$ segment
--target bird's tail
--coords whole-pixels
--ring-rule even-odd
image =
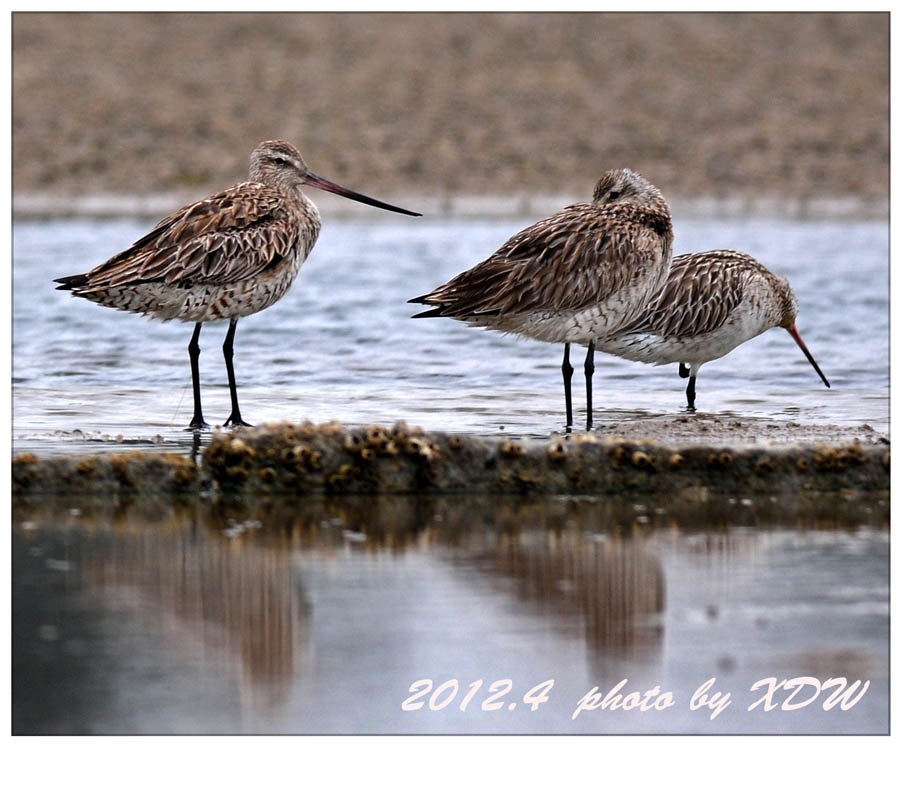
[[[87,274],[77,274],[75,275],[67,276],[54,279],[58,286],[54,289],[61,290],[73,290],[88,284],[88,278]]]
[[[442,308],[440,305],[435,305],[424,311],[418,313],[411,316],[413,319],[418,318],[438,317],[443,315]],[[435,302],[430,299],[430,294],[425,294],[408,300],[408,303],[427,304],[434,304]]]

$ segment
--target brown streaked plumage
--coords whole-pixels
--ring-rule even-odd
[[[587,388],[587,428],[592,426],[592,382],[594,342],[628,325],[641,312],[663,284],[671,258],[673,236],[669,206],[658,189],[630,169],[609,170],[597,182],[591,202],[572,205],[516,234],[484,261],[424,295],[410,300],[435,307],[412,317],[452,317],[472,325],[550,342],[565,343],[563,366],[567,429],[572,426],[570,343],[580,343],[588,347],[585,369]]]
[[[189,428],[207,428],[201,410],[198,363],[200,329],[203,322],[229,319],[229,328],[223,346],[233,410],[225,425],[245,425],[239,410],[232,360],[234,334],[238,319],[269,307],[286,293],[315,244],[321,228],[321,218],[314,204],[300,191],[303,185],[320,188],[379,208],[410,215],[420,215],[368,197],[321,178],[308,169],[297,149],[285,140],[264,141],[251,153],[249,179],[174,212],[125,250],[87,273],[57,278],[58,288],[103,305],[167,320],[177,319],[196,323],[189,347],[194,397],[194,414]]]
[[[632,360],[657,364],[680,363],[679,372],[682,378],[689,378],[687,389],[688,408],[694,409],[696,377],[701,365],[725,355],[741,344],[774,327],[783,327],[791,334],[826,386],[830,385],[801,338],[796,327],[797,305],[796,296],[786,279],[773,273],[747,254],[730,249],[679,255],[673,259],[667,280],[645,314],[617,333],[596,343],[598,350]]]

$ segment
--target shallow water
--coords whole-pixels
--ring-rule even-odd
[[[114,503],[105,499],[57,499],[13,504],[13,729],[17,732],[885,732],[888,725],[888,514],[884,500],[795,501],[737,497],[680,507],[665,499],[281,499],[251,507],[201,501]],[[243,413],[252,422],[338,419],[343,425],[395,422],[473,434],[547,437],[564,425],[559,346],[515,340],[445,320],[411,320],[407,300],[474,264],[529,221],[329,222],[294,288],[279,304],[240,323],[235,346]],[[54,292],[51,278],[91,268],[147,230],[147,221],[50,221],[14,225],[13,449],[45,453],[141,448],[190,449],[189,325],[156,323]],[[697,404],[706,417],[888,429],[888,230],[886,225],[749,221],[681,222],[676,252],[729,247],[748,251],[791,281],[800,300],[799,329],[834,387],[827,391],[785,332],[771,331],[701,371]],[[673,365],[657,368],[597,355],[595,419],[600,425],[662,418],[684,408],[684,384]],[[772,676],[870,681],[865,694],[849,709],[823,709],[822,699],[794,710],[747,710],[762,694],[751,685]],[[210,421],[224,420],[230,410],[220,347],[225,325],[209,325],[201,338],[205,414]],[[620,693],[671,692],[675,705],[658,711],[592,710],[571,718],[579,699],[596,687],[605,694],[624,680]],[[732,703],[717,716],[689,707],[694,692],[711,678]],[[433,681],[420,710],[400,709],[415,681]],[[531,711],[525,693],[551,679],[547,700]],[[577,372],[573,392],[580,419],[583,390]],[[499,710],[481,709],[496,692]]]
[[[727,498],[688,505],[621,499],[440,499],[384,498],[292,501],[239,506],[145,501],[129,504],[67,499],[15,505],[13,539],[13,731],[17,733],[502,733],[885,733],[888,726],[888,509],[884,500],[810,501]],[[594,709],[572,718],[579,701],[595,687],[605,696],[623,681],[619,694],[669,693],[674,704],[662,710]],[[782,709],[791,692],[781,687],[772,696],[776,710],[748,709],[765,694],[752,685],[767,678],[812,677],[793,704],[815,697],[808,705]],[[816,685],[838,676],[858,685],[849,709],[822,707],[832,690],[815,695]],[[731,693],[729,704],[713,719],[709,708],[690,709],[696,690],[715,677],[708,695]],[[433,682],[418,711],[401,709],[419,679]],[[548,680],[547,699],[532,710],[525,694]]]
[[[471,433],[546,436],[564,425],[559,346],[516,339],[468,327],[451,320],[411,320],[408,300],[478,262],[529,221],[393,221],[326,221],[322,236],[291,291],[276,306],[240,322],[234,347],[243,415],[252,422],[338,419],[343,424],[392,423],[398,418],[428,428]],[[25,221],[14,225],[13,318],[14,450],[66,451],[103,440],[181,448],[189,441],[182,430],[191,416],[190,370],[186,350],[192,326],[175,322],[166,324],[98,306],[53,289],[53,277],[88,270],[145,233],[149,221]],[[682,221],[677,226],[676,252],[726,247],[747,251],[790,280],[800,300],[799,329],[833,386],[826,390],[786,332],[770,331],[703,369],[698,380],[698,408],[706,413],[802,423],[869,424],[882,433],[888,429],[888,225],[866,222]],[[684,408],[684,386],[675,365],[655,367],[598,355],[594,380],[595,420],[601,425],[674,413]],[[209,422],[224,421],[230,409],[221,348],[225,324],[207,324],[201,337],[204,411]],[[572,390],[577,416],[583,421],[583,378],[577,368]]]

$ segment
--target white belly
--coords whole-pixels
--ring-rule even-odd
[[[480,317],[465,319],[466,323],[542,341],[588,345],[592,341],[597,341],[626,326],[644,311],[649,300],[658,287],[648,281],[642,286],[628,287],[604,300],[601,304],[576,310],[552,309],[499,315],[494,317]]]
[[[722,357],[743,343],[771,328],[765,321],[760,321],[755,315],[739,314],[740,307],[721,326],[712,332],[694,337],[665,337],[657,333],[624,334],[601,340],[596,343],[597,350],[631,360],[655,364],[681,363],[699,365]]]

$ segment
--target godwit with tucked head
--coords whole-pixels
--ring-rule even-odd
[[[797,331],[796,318],[798,309],[796,297],[787,280],[772,273],[749,255],[731,249],[679,255],[673,259],[666,284],[656,297],[645,315],[611,337],[597,342],[596,349],[631,360],[658,364],[679,363],[679,376],[689,379],[686,392],[688,407],[694,409],[696,377],[701,365],[725,355],[741,344],[774,327],[783,327],[790,333],[826,386],[830,385]]]
[[[300,191],[303,185],[315,187],[386,210],[414,216],[420,215],[349,190],[310,172],[296,147],[285,141],[264,141],[251,153],[249,179],[174,212],[128,248],[87,273],[57,278],[58,288],[100,304],[165,320],[177,319],[196,323],[188,349],[191,363],[194,405],[190,429],[208,428],[202,416],[198,365],[200,329],[204,322],[230,320],[223,348],[233,410],[224,425],[248,425],[240,414],[232,358],[235,329],[239,319],[271,306],[286,293],[316,242],[322,223],[316,206]]]
[[[585,364],[588,428],[592,427],[592,381],[595,342],[627,325],[640,314],[664,282],[670,261],[673,236],[669,207],[659,190],[631,169],[617,169],[606,172],[596,184],[592,202],[572,205],[516,234],[487,259],[426,294],[410,300],[435,307],[412,317],[451,317],[472,325],[565,345],[562,368],[566,406],[566,430],[572,430],[570,343],[588,346]]]

